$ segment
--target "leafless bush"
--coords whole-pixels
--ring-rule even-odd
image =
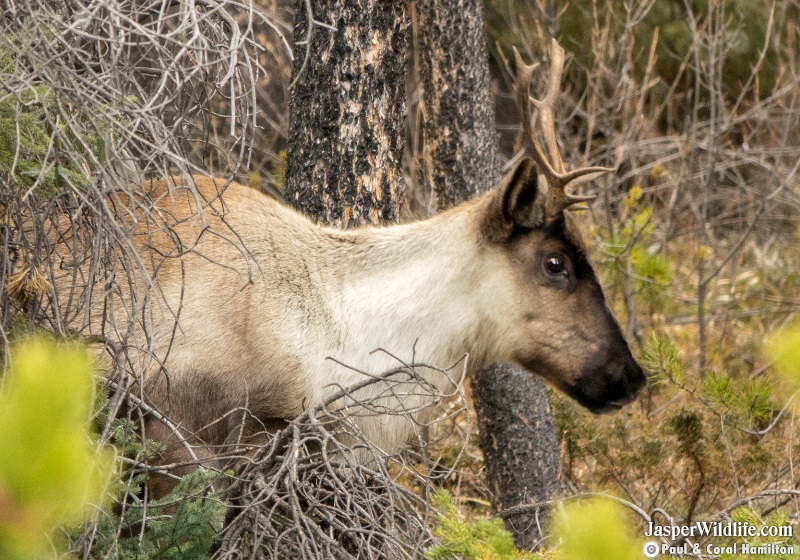
[[[154,330],[153,308],[160,306],[156,260],[136,250],[160,238],[170,256],[179,257],[194,240],[178,239],[174,218],[161,212],[153,198],[153,179],[178,175],[187,186],[181,192],[194,199],[198,217],[222,212],[219,199],[204,200],[193,186],[191,173],[221,175],[220,192],[235,175],[245,175],[272,155],[264,134],[276,137],[272,115],[259,106],[259,96],[283,89],[291,65],[276,62],[293,58],[275,7],[269,12],[237,0],[183,2],[107,0],[1,0],[0,5],[0,331],[3,361],[9,360],[8,346],[19,332],[41,327],[62,337],[77,338],[101,346],[108,375],[122,381],[110,384],[110,400],[99,444],[112,440],[121,414],[135,427],[146,416],[157,417],[179,437],[183,437],[167,416],[144,402],[141,379],[155,368],[166,376],[166,355],[156,355],[153,339],[171,334]],[[129,467],[125,480],[132,494],[141,482],[136,477],[153,470],[147,445],[136,456],[121,458]],[[82,557],[90,555],[97,524],[79,540]],[[182,310],[173,308],[174,330]],[[209,232],[235,239],[235,233]],[[149,224],[144,232],[136,224]]]
[[[88,325],[88,301],[112,297],[121,289],[133,295],[129,317],[104,317],[103,333],[125,345],[137,315],[147,314],[148,295],[141,291],[151,271],[131,243],[132,225],[119,218],[124,215],[149,220],[181,251],[167,218],[159,214],[143,184],[149,179],[179,174],[190,186],[193,171],[227,177],[249,172],[261,124],[256,101],[269,73],[260,63],[277,60],[276,44],[291,59],[291,50],[278,25],[252,4],[235,0],[185,2],[102,0],[36,0],[21,2],[6,0],[0,3],[0,105],[4,110],[6,135],[0,145],[0,241],[3,247],[0,265],[0,283],[16,292],[30,325],[43,325],[61,335],[76,334],[76,325]],[[42,296],[59,271],[74,269],[73,290],[50,301]],[[13,319],[20,317],[4,292],[0,308],[5,344]],[[56,240],[70,249],[69,261],[53,259]],[[202,200],[194,193],[198,209],[208,209],[213,201]],[[279,82],[287,68],[275,67]],[[147,324],[140,324],[146,338]]]
[[[138,3],[108,0],[90,2],[60,1],[4,2],[2,52],[16,64],[3,79],[3,95],[19,98],[22,92],[42,84],[52,89],[53,104],[45,107],[48,124],[62,131],[52,131],[53,147],[64,158],[77,159],[81,143],[86,151],[78,161],[88,180],[93,178],[92,169],[106,180],[117,179],[124,169],[124,179],[166,175],[200,168],[204,173],[213,168],[223,173],[246,167],[253,148],[254,131],[259,124],[255,103],[257,79],[265,73],[257,58],[265,51],[254,36],[264,28],[273,30],[291,57],[291,50],[277,26],[251,4],[234,1],[165,2],[157,1]],[[100,154],[84,145],[97,134],[108,147]],[[225,127],[212,126],[213,119],[225,119]]]
[[[0,191],[0,331],[4,361],[15,331],[41,327],[62,337],[76,337],[102,347],[106,375],[121,381],[112,385],[100,443],[114,439],[118,416],[126,415],[132,426],[141,425],[146,416],[159,418],[179,439],[183,437],[165,414],[145,404],[142,381],[148,371],[167,376],[166,355],[157,355],[154,339],[172,334],[154,330],[153,310],[163,304],[157,279],[158,257],[136,251],[160,239],[169,256],[179,258],[195,240],[178,238],[175,219],[157,209],[151,179],[179,175],[187,186],[181,191],[196,202],[197,218],[222,212],[219,199],[203,200],[193,186],[190,174],[211,172],[228,179],[249,171],[260,126],[257,97],[269,74],[262,64],[277,59],[276,44],[289,59],[292,54],[277,24],[250,3],[233,1],[161,2],[34,0],[0,2]],[[148,444],[133,457],[127,457],[126,487],[137,488],[137,475],[152,472]],[[173,335],[182,309],[172,307]],[[231,231],[207,232],[236,239]],[[287,68],[272,68],[280,81]],[[136,228],[147,222],[146,232]]]
[[[378,376],[369,376],[360,384],[343,390],[293,421],[273,438],[238,475],[229,492],[235,500],[215,558],[230,559],[247,557],[268,558],[376,558],[423,558],[425,550],[433,543],[430,495],[437,478],[448,473],[431,474],[425,455],[388,456],[361,431],[359,418],[404,414],[409,422],[414,422],[411,415],[416,412],[415,397],[424,397],[425,409],[445,399],[459,398],[459,411],[467,408],[461,385],[463,373],[457,381],[446,371],[423,365],[405,365]],[[431,373],[451,379],[452,394],[440,394],[426,379]],[[378,394],[366,401],[358,395],[368,386],[373,391],[380,386]],[[427,425],[416,425],[420,438]]]
[[[447,371],[420,364],[399,363],[399,367],[379,375],[364,374],[363,382],[344,388],[319,405],[291,421],[280,431],[267,435],[267,440],[256,449],[244,441],[225,446],[228,452],[213,467],[226,475],[204,479],[165,503],[177,517],[190,499],[218,502],[224,498],[227,509],[224,526],[211,519],[216,546],[212,559],[260,558],[421,559],[434,541],[432,532],[435,510],[431,504],[431,494],[452,471],[432,466],[425,453],[420,453],[428,427],[440,426],[468,409],[462,386],[464,369],[463,361]],[[150,505],[150,511],[141,518],[134,516],[136,535],[128,534],[131,528],[116,522],[102,524],[103,513],[73,543],[71,551],[82,558],[116,558],[132,545],[118,541],[153,538],[145,533],[146,525],[163,518],[163,503]],[[363,420],[400,414],[414,424],[418,446],[402,455],[390,456],[376,446],[362,429]],[[162,534],[159,546],[164,549],[186,542],[185,525],[177,524],[173,536]],[[131,485],[135,474],[152,470],[146,461],[126,460]],[[442,401],[451,401],[450,413],[419,415],[421,407],[432,413]],[[450,388],[442,393],[429,382],[432,376],[445,376]],[[466,434],[459,438],[461,454],[467,445],[469,428],[467,412]],[[192,523],[210,523],[208,517]],[[180,427],[170,427],[180,434]]]

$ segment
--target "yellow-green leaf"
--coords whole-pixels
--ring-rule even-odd
[[[108,453],[98,453],[89,438],[93,389],[93,381],[87,357],[82,350],[41,339],[33,339],[23,343],[12,352],[12,366],[6,373],[0,386],[0,519],[0,558],[35,558],[50,532],[56,527],[80,522],[92,508],[102,500],[113,464]]]
[[[567,504],[557,512],[555,523],[555,543],[560,541],[559,558],[566,560],[641,560],[643,556],[643,544],[636,539],[629,524],[623,515],[623,507],[608,500],[600,499],[592,499]]]

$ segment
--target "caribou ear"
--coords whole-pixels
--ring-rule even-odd
[[[515,229],[524,228],[530,229],[542,227],[545,222],[545,197],[547,189],[546,181],[540,181],[537,166],[531,158],[523,158],[500,182],[495,188],[492,198],[483,221],[483,235],[492,241],[503,241],[511,237]]]
[[[504,177],[496,188],[484,221],[484,234],[490,239],[500,241],[506,239],[518,228],[526,228],[530,229],[542,227],[545,221],[545,200],[547,188],[546,181],[540,181],[538,170],[532,158],[524,158]]]
[[[503,218],[514,226],[533,229],[544,225],[545,217],[545,209],[546,181],[539,181],[539,173],[533,159],[524,157],[512,173],[509,181],[501,185],[502,193],[502,210]]]

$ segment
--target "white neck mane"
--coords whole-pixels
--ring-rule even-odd
[[[336,392],[339,387],[348,387],[366,379],[358,370],[377,375],[406,363],[426,364],[444,369],[456,365],[450,375],[458,381],[466,373],[463,358],[469,352],[467,363],[470,371],[482,366],[487,359],[496,359],[496,341],[491,337],[495,331],[484,311],[499,287],[491,284],[494,275],[485,273],[486,260],[476,258],[478,239],[469,236],[471,211],[443,214],[436,219],[401,226],[347,231],[320,229],[323,259],[317,254],[305,264],[318,302],[306,309],[307,328],[302,330],[303,366],[310,376],[311,402],[320,402]],[[400,444],[410,435],[406,430],[384,426],[378,434],[368,434],[391,449]],[[419,371],[442,392],[452,392],[453,387],[445,374],[427,370]],[[371,421],[370,430],[377,426]]]

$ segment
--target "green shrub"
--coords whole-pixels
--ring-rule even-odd
[[[450,494],[445,490],[440,490],[433,496],[433,502],[439,513],[438,523],[433,532],[441,542],[426,550],[426,556],[432,560],[443,560],[455,558],[462,560],[520,560],[542,558],[539,554],[521,552],[515,548],[512,535],[507,531],[501,519],[479,519],[469,523],[455,505]]]
[[[110,557],[122,560],[199,560],[208,558],[217,534],[222,527],[227,506],[215,484],[223,481],[218,473],[199,469],[182,478],[176,487],[163,499],[145,504],[138,502],[126,505],[121,517],[109,516],[100,524],[95,552],[99,557]],[[118,538],[120,528],[124,534],[134,534],[125,538]]]
[[[99,121],[93,121],[65,101],[59,103],[50,85],[35,82],[26,87],[11,89],[19,80],[17,68],[12,57],[7,53],[0,52],[0,84],[10,84],[0,89],[0,184],[27,190],[35,185],[37,194],[48,197],[54,195],[66,185],[85,187],[89,184],[89,179],[97,167],[96,162],[105,160],[106,145],[102,132],[107,128]],[[75,134],[69,127],[68,122],[78,122],[83,130]]]

